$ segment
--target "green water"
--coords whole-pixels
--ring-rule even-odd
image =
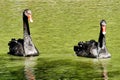
[[[119,66],[120,60],[119,56],[120,44],[120,39],[119,35],[120,29],[119,30],[120,23],[119,25],[120,17],[120,1],[118,0],[1,0],[0,3],[0,61],[0,80],[119,80],[120,78],[120,64]],[[31,9],[32,13],[33,13],[32,17],[34,22],[30,24],[31,35],[34,43],[40,52],[40,56],[36,57],[23,57],[11,56],[6,53],[9,51],[8,44],[11,38],[22,38],[23,36],[22,12],[22,11],[27,8]],[[99,35],[99,21],[102,19],[106,19],[107,23],[107,30],[106,39],[108,51],[111,53],[112,57],[111,59],[95,59],[80,57],[78,57],[74,54],[73,47],[75,45],[80,41],[84,41],[88,40],[93,39],[97,40]]]

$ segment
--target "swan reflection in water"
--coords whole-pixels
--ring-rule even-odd
[[[35,57],[25,57],[24,69],[24,73],[27,80],[36,80],[35,76],[35,72],[34,72],[37,58]]]
[[[101,67],[102,72],[102,76],[104,80],[108,80],[108,76],[107,67],[109,62],[109,58],[108,60],[104,59],[103,60],[99,60]]]
[[[101,75],[103,79],[104,80],[108,80],[109,79],[108,74],[107,68],[109,64],[110,59],[94,59],[95,63],[95,65],[97,61],[99,65],[98,65],[101,70]]]

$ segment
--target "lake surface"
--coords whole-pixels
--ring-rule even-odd
[[[120,23],[119,25],[120,17],[120,8],[119,10],[120,5],[120,1],[118,0],[82,0],[1,0],[0,3],[0,61],[0,80],[119,80],[120,78],[120,60],[119,56],[120,46],[120,39],[119,35],[120,29],[119,30]],[[73,46],[77,44],[78,42],[82,40],[83,41],[93,39],[97,40],[98,39],[99,31],[99,21],[103,18],[107,20],[108,25],[106,38],[108,51],[112,54],[112,58],[108,59],[96,59],[81,57],[77,57],[74,52],[73,50]],[[31,35],[34,43],[40,52],[40,55],[36,57],[21,57],[9,55],[7,53],[9,50],[8,43],[11,39],[12,38],[23,38],[22,11],[27,8],[28,8],[32,10],[33,23],[30,23],[30,25]]]

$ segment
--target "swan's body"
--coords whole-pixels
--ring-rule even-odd
[[[79,41],[78,46],[74,46],[74,50],[77,56],[93,57],[96,58],[107,58],[111,57],[111,56],[106,47],[106,42],[105,38],[106,30],[106,21],[104,20],[103,19],[100,23],[100,33],[99,38],[97,43],[95,40],[92,40],[84,42],[80,42]]]
[[[30,33],[28,21],[29,19],[31,23],[32,21],[33,23],[31,15],[31,11],[29,9],[25,9],[27,10],[24,10],[23,15],[23,24],[24,36],[23,34],[24,38],[25,39],[20,39],[16,40],[17,39],[10,39],[12,40],[8,43],[9,47],[9,54],[21,56],[35,56],[39,55],[39,53],[37,49],[34,45],[31,38]],[[21,43],[20,41],[21,40]]]

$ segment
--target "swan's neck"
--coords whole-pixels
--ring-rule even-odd
[[[27,16],[23,15],[23,23],[24,35],[30,35],[29,25]]]
[[[102,34],[102,31],[100,31],[100,33],[98,43],[98,47],[103,48],[105,47],[106,42],[105,35]]]

